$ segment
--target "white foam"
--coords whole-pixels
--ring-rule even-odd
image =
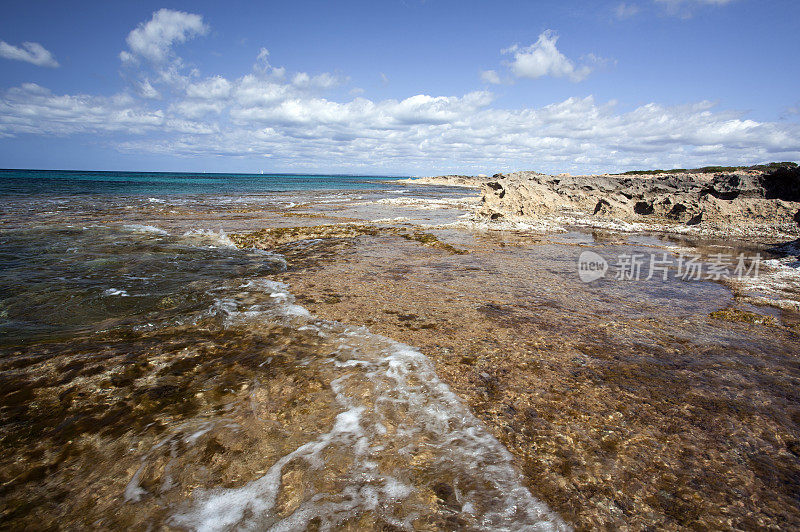
[[[216,232],[212,230],[204,229],[194,229],[188,231],[183,234],[183,237],[188,239],[199,245],[210,248],[236,248],[236,246],[233,242],[221,228]]]
[[[102,295],[109,296],[129,297],[129,295],[125,290],[113,288],[109,288],[104,291]]]
[[[459,198],[409,198],[405,197],[397,198],[385,198],[379,199],[376,203],[381,204],[411,207],[422,210],[437,210],[443,208],[473,209],[479,205],[478,199],[472,195]]]
[[[167,231],[158,227],[150,225],[134,224],[128,224],[123,226],[123,229],[129,231],[139,233],[150,233],[162,235],[166,235],[169,233]]]
[[[330,407],[340,409],[330,427],[276,461],[263,476],[239,488],[196,490],[188,503],[173,515],[169,524],[201,531],[237,529],[304,530],[314,519],[324,531],[371,511],[395,527],[408,530],[426,507],[398,518],[392,508],[408,500],[415,492],[411,466],[422,449],[432,454],[429,465],[433,478],[451,478],[462,515],[474,528],[488,530],[518,530],[522,529],[565,530],[569,527],[526,489],[509,453],[436,375],[430,360],[417,350],[365,330],[315,318],[305,310],[297,314],[292,294],[284,283],[257,278],[240,285],[241,296],[231,295],[219,301],[215,311],[224,315],[228,328],[291,317],[296,330],[319,335],[334,344],[332,354],[313,354],[295,363],[314,368],[327,378],[336,401]],[[346,472],[336,472],[340,491],[328,493],[307,488],[298,507],[289,515],[281,517],[274,512],[285,467],[290,463],[308,474],[325,469],[329,456],[345,455],[352,463]],[[383,471],[378,465],[390,453],[397,465],[395,470]],[[269,294],[269,300],[252,303],[252,293]]]
[[[291,362],[315,374],[317,382],[328,383],[330,403],[318,405],[333,421],[319,427],[302,427],[312,436],[270,464],[265,474],[239,487],[195,490],[187,501],[172,509],[169,525],[203,531],[237,529],[299,530],[317,522],[321,530],[335,528],[368,512],[402,530],[413,530],[417,519],[431,513],[430,503],[418,490],[431,489],[431,483],[448,482],[458,503],[448,502],[447,512],[457,511],[471,528],[485,530],[518,530],[523,529],[566,530],[567,525],[526,489],[509,453],[436,375],[432,362],[416,349],[371,333],[368,329],[318,319],[297,303],[287,284],[269,279],[258,278],[223,285],[208,292],[216,298],[207,312],[192,316],[196,321],[215,321],[219,326],[249,333],[276,323],[322,348],[312,348]],[[158,448],[168,445],[174,459],[181,447],[197,445],[228,421],[221,419],[196,418],[172,430],[172,435],[158,443],[144,458],[122,494],[129,504],[154,496],[139,485],[143,469]],[[292,513],[277,515],[276,503],[288,465],[303,477],[303,487]],[[165,471],[163,483],[156,490],[176,492],[184,474]],[[249,392],[241,407],[256,413],[258,396]],[[337,475],[335,492],[316,480],[331,474]],[[326,471],[333,460],[349,464],[345,471]],[[264,352],[267,374],[272,374],[271,353]],[[424,466],[424,478],[417,472]],[[229,402],[229,409],[240,408]]]
[[[504,231],[534,233],[563,233],[568,230],[555,221],[544,219],[540,219],[528,221],[520,221],[503,219],[501,220],[492,221],[484,217],[477,217],[469,213],[461,220],[445,224],[440,224],[434,227],[445,228],[463,228],[476,231]]]
[[[410,219],[406,217],[395,217],[393,218],[385,218],[372,220],[373,223],[385,223],[389,224],[410,222]]]
[[[296,318],[308,318],[310,314],[307,309],[294,303],[294,297],[288,290],[288,286],[281,282],[264,279],[253,279],[239,286],[242,298],[238,298],[234,295],[216,299],[208,314],[222,316],[226,327],[239,326],[249,323],[253,323],[277,321],[291,321]],[[243,301],[248,300],[248,295],[251,291],[269,295],[269,300],[260,301],[256,304],[249,304]]]
[[[800,311],[800,261],[797,256],[797,250],[790,246],[785,251],[791,254],[777,259],[761,260],[757,274],[729,280],[729,283],[739,292],[747,297],[750,302],[759,305],[767,305],[788,310]]]
[[[124,500],[127,502],[137,502],[148,492],[139,486],[139,479],[146,463],[142,463],[126,486],[124,493]]]

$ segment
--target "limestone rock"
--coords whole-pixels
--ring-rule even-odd
[[[549,175],[532,172],[518,172],[496,175],[482,185],[482,198],[479,214],[492,219],[524,220],[552,214],[578,213],[597,218],[609,218],[626,222],[638,222],[708,227],[718,230],[735,227],[779,229],[784,232],[800,233],[800,168],[788,166],[775,168],[753,168],[714,173],[690,171],[681,173],[571,176],[567,174]]]

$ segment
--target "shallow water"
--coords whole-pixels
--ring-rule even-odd
[[[174,526],[196,530],[332,528],[463,529],[561,529],[567,526],[525,487],[510,455],[437,377],[429,360],[417,350],[359,329],[316,318],[295,303],[288,287],[271,279],[287,266],[283,256],[269,251],[237,249],[222,229],[202,228],[217,209],[226,209],[224,198],[216,197],[170,197],[163,202],[140,198],[18,198],[0,232],[0,317],[0,395],[0,440],[4,522],[14,526],[131,527]],[[184,219],[169,212],[174,203],[194,202]],[[235,218],[214,220],[227,227],[256,223]],[[265,209],[261,197],[243,203]]]
[[[151,188],[122,194],[41,189],[7,196],[0,206],[0,517],[14,527],[250,529],[557,529],[569,527],[541,499],[583,528],[603,526],[750,526],[800,522],[785,503],[797,494],[798,419],[795,313],[750,305],[726,282],[603,281],[585,284],[577,278],[576,259],[587,248],[611,258],[621,253],[765,251],[745,244],[572,228],[560,232],[488,231],[468,218],[477,197],[469,190],[369,182],[369,187],[199,193],[195,184],[174,194]],[[354,223],[352,236],[303,229],[273,249],[237,249],[241,234],[264,229]],[[772,328],[713,320],[708,315],[731,305],[776,318]],[[718,486],[723,470],[736,486]]]
[[[585,230],[564,240],[562,235],[470,232],[445,229],[435,234],[469,254],[447,253],[384,236],[361,239],[328,259],[293,264],[279,276],[290,283],[299,300],[316,314],[355,324],[367,324],[374,331],[417,347],[434,361],[438,373],[514,455],[530,489],[579,529],[794,529],[800,522],[800,513],[794,503],[800,490],[800,363],[800,337],[787,313],[768,307],[747,307],[756,316],[773,316],[776,321],[762,324],[720,319],[714,313],[743,303],[726,284],[712,281],[605,280],[586,284],[577,279],[577,256],[588,247],[610,258],[620,251],[643,253],[668,250],[669,239],[645,239],[646,245],[629,243],[629,234],[597,235]]]

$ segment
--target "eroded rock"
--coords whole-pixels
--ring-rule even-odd
[[[546,215],[557,215],[576,212],[599,218],[610,218],[624,222],[658,223],[668,225],[699,226],[723,232],[735,228],[763,229],[793,234],[800,233],[800,169],[791,165],[768,168],[758,167],[717,172],[688,171],[679,173],[571,176],[564,174],[554,176],[531,172],[518,172],[496,175],[482,186],[482,198],[479,214],[491,219],[528,220]]]

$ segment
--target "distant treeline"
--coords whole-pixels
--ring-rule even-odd
[[[772,163],[750,166],[710,166],[692,169],[679,169],[663,170],[659,169],[653,170],[642,170],[628,171],[616,175],[624,175],[645,174],[650,175],[654,174],[701,173],[714,173],[740,170],[744,169],[759,170],[776,170],[782,168],[795,168],[799,165],[794,162],[772,162]]]

